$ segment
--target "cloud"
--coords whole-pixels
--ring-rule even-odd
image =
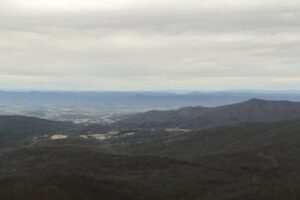
[[[125,0],[121,1],[113,0],[78,0],[74,1],[64,0],[0,0],[0,73],[2,85],[12,88],[67,89],[121,89],[195,89],[242,88],[249,87],[251,79],[257,83],[251,85],[260,88],[293,88],[299,83],[300,71],[299,65],[300,39],[300,2],[289,0],[282,2],[271,0],[256,1],[236,0],[211,0],[197,1],[193,0],[181,1],[177,0],[149,1]]]

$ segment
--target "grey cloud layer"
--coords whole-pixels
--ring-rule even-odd
[[[300,82],[299,54],[300,50],[300,4],[296,1],[288,1],[282,4],[275,0],[248,4],[244,1],[211,1],[203,6],[195,1],[190,0],[183,4],[174,5],[169,1],[162,5],[155,1],[153,5],[147,4],[143,6],[133,1],[128,6],[105,9],[82,9],[58,10],[39,7],[34,9],[18,5],[19,0],[15,4],[0,0],[0,45],[0,84],[9,87],[30,87],[37,88],[41,87],[55,89],[62,85],[67,89],[158,89],[162,88],[168,89],[204,89],[231,88],[248,87],[251,80],[257,80],[255,86],[259,88],[295,88]],[[118,1],[113,1],[114,5],[118,5]]]

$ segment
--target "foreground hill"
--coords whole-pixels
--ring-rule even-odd
[[[217,155],[220,154],[233,154],[243,152],[262,152],[269,151],[269,153],[278,154],[280,156],[286,155],[286,158],[298,155],[298,148],[296,148],[300,143],[300,120],[296,120],[294,121],[262,122],[243,123],[234,125],[230,125],[204,130],[198,130],[187,133],[178,131],[170,133],[165,131],[147,132],[140,132],[133,136],[125,138],[117,138],[111,141],[112,146],[110,147],[115,151],[125,153],[132,155],[155,155],[171,157],[182,160],[195,161],[204,157]]]
[[[16,116],[12,116],[0,115],[0,139],[23,139],[29,136],[40,136],[48,134],[52,134],[58,132],[66,132],[72,130],[73,130],[77,127],[73,123],[67,122],[62,122],[46,120],[33,117]]]
[[[211,108],[203,107],[188,107],[177,110],[161,111],[151,111],[144,113],[129,115],[115,124],[120,127],[153,128],[157,127],[164,128],[172,128],[201,129],[210,128],[230,124],[235,124],[243,122],[262,122],[286,120],[300,119],[300,102],[280,101],[270,101],[255,99],[253,99],[248,101],[236,104]]]
[[[0,150],[0,197],[4,200],[22,199],[27,200],[43,199],[54,200],[66,199],[83,200],[100,199],[104,200],[149,199],[167,199],[238,200],[265,200],[300,199],[300,193],[300,149],[300,120],[291,121],[241,124],[188,133],[178,132],[171,133],[165,132],[138,132],[134,135],[126,137],[120,137],[105,141],[89,143],[86,139],[64,141],[52,141],[32,144],[21,147]]]

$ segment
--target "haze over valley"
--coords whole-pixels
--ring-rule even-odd
[[[200,106],[211,107],[242,102],[254,98],[270,100],[281,100],[300,101],[300,92],[294,91],[204,91],[175,91],[163,92],[159,91],[149,92],[59,92],[25,91],[21,92],[13,91],[1,92],[0,93],[0,115],[18,115],[31,116],[50,120],[69,121],[77,123],[100,123],[104,124],[111,123],[116,120],[122,115],[147,111],[152,110],[159,110],[176,109],[191,106]]]

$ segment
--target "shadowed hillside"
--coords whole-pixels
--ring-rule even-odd
[[[116,123],[119,126],[133,127],[142,128],[149,127],[173,128],[173,127],[193,129],[195,128],[202,129],[214,127],[229,124],[234,124],[244,122],[274,121],[285,120],[300,119],[300,103],[296,102],[282,101],[268,101],[256,99],[253,99],[248,101],[236,104],[211,108],[201,107],[188,107],[177,110],[163,111],[151,111],[144,113],[129,115],[124,119]]]
[[[285,122],[257,123],[243,124],[216,128],[204,131],[188,133],[140,132],[130,137],[121,137],[103,142],[89,143],[82,139],[72,143],[72,138],[67,142],[53,141],[38,143],[13,149],[0,150],[0,196],[5,200],[23,199],[27,200],[44,199],[54,200],[63,199],[73,199],[77,200],[92,199],[102,199],[107,200],[114,199],[205,199],[236,200],[240,199],[251,200],[265,200],[300,199],[300,178],[299,174],[300,168],[299,150],[300,140],[300,121],[286,121]]]
[[[78,126],[74,125],[73,123],[67,122],[62,122],[46,120],[32,117],[16,116],[7,116],[1,115],[0,118],[0,138],[3,139],[23,139],[29,136],[40,136],[48,134],[52,134],[58,132],[66,132],[75,130]]]

